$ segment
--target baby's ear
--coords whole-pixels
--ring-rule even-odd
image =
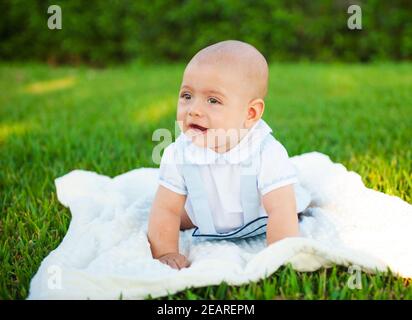
[[[251,101],[248,106],[246,123],[245,124],[247,128],[250,128],[255,123],[262,118],[265,106],[265,104],[264,100],[260,98],[256,98]]]

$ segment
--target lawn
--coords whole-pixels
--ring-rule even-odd
[[[70,221],[70,212],[57,201],[53,180],[76,168],[85,169],[112,176],[143,166],[152,167],[151,152],[156,143],[151,138],[154,130],[160,127],[174,129],[175,109],[183,65],[143,66],[137,63],[103,70],[65,67],[51,69],[47,66],[35,64],[11,64],[0,63],[0,74],[0,299],[24,299],[28,293],[30,280],[47,254],[59,245],[66,232]],[[270,88],[264,118],[273,128],[275,137],[283,143],[291,156],[315,150],[329,155],[332,159],[359,173],[367,186],[412,202],[412,64],[380,64],[370,65],[276,64],[271,66]],[[369,275],[362,273],[362,290],[349,290],[347,268],[335,267],[311,273],[296,272],[288,266],[280,269],[268,279],[239,287],[220,286],[187,290],[169,298],[291,299],[412,299],[412,285],[407,281],[388,274]]]

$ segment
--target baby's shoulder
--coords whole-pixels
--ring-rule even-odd
[[[285,155],[288,156],[287,150],[286,149],[281,142],[276,139],[272,134],[268,134],[263,140],[261,144],[260,153],[261,157],[272,157],[276,155],[283,156]]]

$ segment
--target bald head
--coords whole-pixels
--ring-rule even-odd
[[[236,72],[239,79],[247,83],[253,98],[263,98],[267,95],[268,78],[269,74],[267,62],[265,58],[256,48],[249,44],[235,40],[227,40],[208,46],[197,53],[191,60],[188,65],[189,66],[195,64],[204,65],[202,64],[215,65],[224,68],[230,68],[232,72]]]

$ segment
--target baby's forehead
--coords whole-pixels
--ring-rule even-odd
[[[211,62],[209,63],[192,63],[187,66],[185,70],[181,87],[191,87],[195,92],[196,90],[203,91],[211,91],[215,90],[217,91],[228,92],[232,90],[236,90],[244,84],[249,82],[247,72],[240,67],[238,67],[233,64]]]
[[[247,81],[250,86],[256,87],[256,95],[263,97],[266,95],[268,78],[268,66],[266,60],[260,52],[251,45],[238,41],[228,40],[208,47],[198,52],[189,63],[185,71],[196,69],[199,67],[203,67],[211,69],[220,69],[227,74],[233,74],[233,81]]]
[[[231,47],[217,48],[206,48],[193,57],[189,64],[207,65],[211,66],[226,67],[234,72],[238,71],[247,72],[258,69],[263,69],[267,67],[266,59],[255,49],[253,50],[249,48],[245,49],[244,47],[235,46]]]
[[[231,91],[244,91],[243,93],[249,95],[253,95],[249,98],[264,98],[267,90],[267,75],[264,71],[260,72],[257,69],[251,70],[247,65],[230,62],[232,63],[221,63],[189,64],[186,69],[183,79],[182,85],[187,84],[198,88],[202,87],[205,91],[207,87],[222,91],[226,91],[229,96]]]

